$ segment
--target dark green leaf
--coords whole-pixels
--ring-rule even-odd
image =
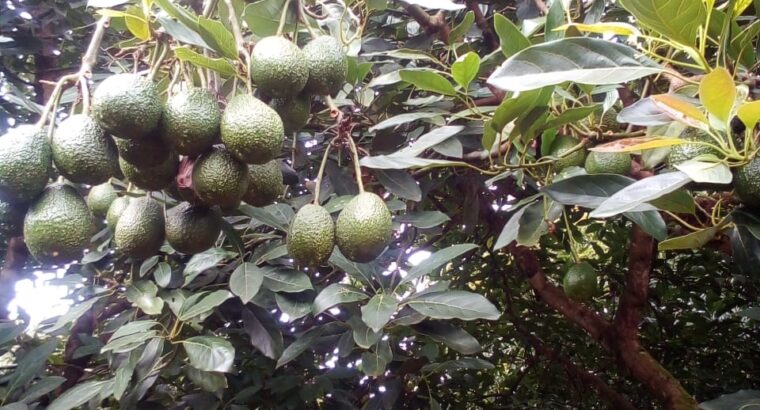
[[[263,286],[274,292],[279,292],[296,293],[313,289],[309,277],[303,272],[292,269],[263,269],[262,272],[264,276]]]
[[[590,213],[590,216],[596,218],[602,218],[611,216],[636,209],[641,204],[654,200],[672,192],[682,187],[692,180],[683,172],[678,171],[668,173],[660,174],[639,180],[617,192],[600,204],[595,210]]]
[[[201,292],[199,297],[195,297],[187,298],[183,304],[177,319],[181,321],[186,321],[200,315],[208,313],[223,303],[228,299],[234,297],[228,290],[218,290],[211,292]]]
[[[141,264],[139,272],[140,277],[142,277],[150,271],[157,264],[159,260],[159,255],[155,255],[147,259]]]
[[[198,17],[198,32],[205,42],[214,50],[218,52],[223,56],[235,60],[238,56],[235,40],[233,34],[219,21],[203,17]]]
[[[364,292],[350,285],[338,283],[333,283],[324,288],[317,296],[314,300],[312,305],[313,315],[316,316],[328,309],[340,304],[352,303],[359,301],[365,300],[369,297]]]
[[[50,355],[54,352],[58,345],[58,340],[53,339],[31,350],[19,361],[18,365],[8,381],[6,397],[16,390],[22,387],[27,383],[35,378],[44,368]]]
[[[361,307],[362,319],[365,324],[375,332],[379,332],[388,322],[393,314],[395,313],[398,306],[398,302],[393,295],[382,293],[378,293],[370,299],[368,303]]]
[[[450,220],[450,217],[444,213],[439,211],[419,211],[417,212],[410,212],[403,215],[398,218],[399,223],[406,223],[421,229],[428,229],[442,224]]]
[[[292,343],[285,349],[280,357],[277,361],[276,368],[279,368],[293,360],[309,348],[314,342],[314,341],[324,333],[325,328],[321,326],[313,328],[302,334]]]
[[[183,24],[168,17],[161,15],[157,16],[157,20],[166,31],[170,35],[176,40],[180,42],[205,48],[210,50],[212,49],[197,32]]]
[[[371,132],[393,127],[410,122],[425,119],[442,118],[443,112],[417,112],[400,114],[386,119],[379,123],[369,128],[370,133]]]
[[[226,340],[218,337],[206,336],[195,336],[181,342],[186,352],[192,366],[200,370],[219,372],[226,372],[231,369],[235,354],[235,348]]]
[[[468,320],[481,319],[494,320],[498,319],[501,315],[493,304],[480,294],[464,291],[447,291],[443,292],[436,292],[423,294],[407,301],[406,304],[422,314],[435,319],[455,319]]]
[[[254,35],[260,38],[276,34],[280,19],[281,13],[285,6],[285,0],[260,0],[249,4],[245,8],[242,17],[252,31]],[[296,20],[296,16],[291,6],[287,12],[286,23],[283,30],[288,31],[293,30]]]
[[[421,370],[426,373],[431,373],[450,372],[460,370],[487,370],[494,369],[494,365],[482,359],[476,358],[460,358],[462,359],[452,360],[440,363],[430,363],[423,366]]]
[[[211,69],[224,77],[233,77],[236,73],[236,69],[229,61],[223,58],[211,58],[205,56],[185,47],[179,47],[174,49],[175,56],[180,60],[188,62],[198,67]]]
[[[457,244],[438,251],[434,253],[428,258],[417,265],[410,268],[406,276],[402,278],[399,284],[402,284],[410,282],[424,275],[433,273],[447,264],[452,260],[479,247],[475,244]]]
[[[564,29],[558,30],[554,30],[566,23],[565,11],[561,1],[556,1],[551,3],[546,19],[545,28],[545,41],[561,40],[564,36]]]
[[[32,403],[43,396],[53,391],[66,381],[65,377],[57,376],[46,376],[48,377],[43,377],[38,380],[28,388],[20,399],[20,401],[27,404]]]
[[[412,326],[413,329],[419,333],[429,337],[434,340],[443,343],[450,348],[462,354],[475,354],[481,351],[482,349],[478,341],[471,335],[464,330],[446,321],[428,320]]]
[[[108,380],[98,381],[94,380],[81,383],[68,390],[54,400],[47,408],[49,410],[69,410],[77,408],[87,402],[91,399],[112,389],[114,380]]]
[[[659,243],[658,246],[658,250],[663,251],[668,250],[691,249],[699,249],[713,239],[718,231],[717,226],[708,228],[693,232],[686,235],[668,239]]]
[[[401,198],[416,201],[420,201],[422,197],[421,191],[415,179],[405,171],[399,170],[376,170],[374,173],[380,183],[392,193]]]
[[[252,346],[259,350],[263,355],[271,359],[276,360],[283,353],[283,340],[277,322],[271,318],[267,312],[261,308],[253,306],[249,308],[243,309],[242,318],[245,329],[250,338]]]
[[[433,70],[400,70],[399,75],[402,80],[410,83],[419,89],[423,90],[451,96],[456,95],[456,91],[449,81],[442,75],[440,73]]]
[[[502,53],[507,57],[510,57],[520,51],[530,46],[531,45],[530,41],[526,38],[515,24],[507,18],[501,14],[494,14],[494,28],[500,40],[501,48]]]
[[[312,313],[312,292],[306,292],[302,293],[275,293],[275,300],[278,307],[284,314],[288,315],[288,321],[292,322],[305,316]]]
[[[185,278],[185,284],[189,284],[201,273],[206,270],[215,266],[223,260],[232,256],[231,253],[219,248],[212,248],[195,255],[187,262],[183,271],[183,275]]]
[[[258,268],[255,264],[249,262],[245,262],[237,267],[231,276],[229,282],[230,289],[235,295],[239,297],[244,304],[248,303],[258,292],[264,280],[264,274],[262,269]]]

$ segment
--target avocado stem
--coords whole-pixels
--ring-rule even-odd
[[[286,0],[282,10],[276,34],[278,36],[282,35],[289,10],[290,4],[290,0]]]
[[[324,153],[317,176],[315,180],[314,201],[313,200],[314,205],[320,205],[320,199],[319,201],[320,194],[320,190],[323,176],[327,161],[332,145],[332,140],[327,146]]]
[[[362,179],[361,168],[359,162],[359,158],[357,149],[354,141],[350,134],[345,136],[347,140],[348,140],[352,155],[354,165],[356,180],[359,188],[359,192],[363,194],[364,190]]]

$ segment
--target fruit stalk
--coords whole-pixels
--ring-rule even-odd
[[[246,67],[246,83],[248,91],[252,94],[252,88],[250,76],[251,58],[250,54],[246,48],[245,43],[240,24],[235,13],[229,13],[229,19],[235,39],[239,54],[243,54],[243,62]],[[225,0],[225,3],[229,10],[235,10],[232,0]]]
[[[359,192],[363,194],[364,190],[362,179],[361,168],[359,162],[359,158],[357,149],[354,141],[351,135],[347,135],[346,138],[348,141],[351,151],[354,165],[356,180],[359,188]]]
[[[332,140],[327,146],[325,150],[315,182],[314,201],[312,202],[316,205],[321,205],[319,200],[321,184],[323,175],[332,145]]]
[[[290,4],[290,0],[286,0],[282,10],[277,30],[276,35],[282,35],[287,17],[289,9]]]

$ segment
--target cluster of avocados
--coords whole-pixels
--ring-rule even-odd
[[[293,133],[308,123],[312,95],[333,95],[346,83],[347,60],[340,43],[329,35],[314,38],[302,49],[280,35],[260,39],[253,51],[250,75],[265,102],[247,93],[233,96],[222,112],[215,96],[203,88],[186,88],[163,101],[155,82],[137,74],[115,74],[103,80],[93,94],[90,112],[72,115],[58,124],[50,139],[38,126],[20,125],[0,138],[0,234],[9,235],[23,234],[31,255],[41,263],[59,265],[80,259],[102,219],[113,232],[114,243],[120,253],[137,261],[157,254],[165,241],[182,254],[194,254],[212,247],[220,235],[222,213],[236,209],[242,201],[256,207],[271,204],[284,192],[283,177],[277,157],[281,152],[285,133]],[[391,215],[380,196],[363,192],[347,204],[335,223],[329,213],[317,204],[304,206],[292,222],[287,246],[300,265],[315,266],[325,262],[336,242],[347,258],[363,263],[377,257],[389,243],[392,232]],[[150,195],[140,193],[162,190],[179,202],[169,209]],[[111,178],[122,178],[143,191],[119,192],[112,183]],[[86,199],[80,194],[89,188]],[[49,182],[58,175],[59,182]]]

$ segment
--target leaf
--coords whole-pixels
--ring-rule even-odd
[[[422,314],[435,319],[455,319],[468,320],[481,319],[494,320],[498,319],[501,315],[493,304],[480,294],[464,291],[446,291],[429,293],[414,297],[406,302],[410,307]]]
[[[453,167],[458,166],[468,166],[465,162],[411,157],[401,156],[389,156],[381,155],[379,156],[365,157],[361,158],[360,162],[361,166],[377,169],[399,169],[422,168]]]
[[[440,363],[430,363],[425,365],[420,369],[424,372],[430,374],[444,372],[448,372],[460,370],[489,370],[494,369],[494,365],[489,362],[479,358],[460,358],[462,359],[452,360]]]
[[[562,207],[555,202],[549,200],[551,203],[548,207],[545,201],[537,201],[524,207],[524,211],[520,217],[517,235],[517,241],[518,245],[531,247],[537,245],[541,237],[548,232],[548,227],[547,220],[553,220],[558,216],[557,211],[561,213]]]
[[[639,23],[663,35],[684,45],[693,46],[699,27],[706,19],[706,12],[703,0],[673,0],[669,1],[655,0],[620,0],[620,5],[630,12],[637,19]]]
[[[271,359],[276,360],[283,353],[283,344],[282,335],[279,330],[278,325],[269,315],[266,311],[258,307],[243,308],[242,316],[244,327],[250,338],[251,344],[265,356]]]
[[[324,333],[325,328],[321,326],[309,330],[302,334],[292,343],[285,349],[280,357],[277,361],[276,368],[282,367],[297,357],[312,346],[313,342]]]
[[[649,202],[650,204],[660,210],[671,211],[669,212],[679,213],[694,214],[696,206],[693,196],[686,190],[678,190]]]
[[[178,320],[185,321],[204,314],[211,311],[233,296],[228,290],[218,290],[213,292],[201,292],[200,297],[191,297],[186,299],[181,308],[178,316]]]
[[[451,96],[456,95],[456,91],[449,81],[435,70],[400,70],[399,74],[401,79],[406,82],[409,82],[417,88],[423,90]]]
[[[93,305],[103,297],[98,295],[98,297],[94,297],[71,307],[64,315],[60,316],[54,325],[50,328],[45,329],[44,332],[48,333],[52,333],[77,320],[85,313],[92,308]]]
[[[463,9],[467,6],[461,4],[457,4],[450,0],[400,0],[406,4],[417,5],[426,9],[437,9],[451,11]]]
[[[128,323],[125,325],[119,328],[114,332],[106,345],[101,348],[101,352],[114,351],[118,353],[131,350],[131,348],[135,348],[156,334],[149,331],[160,323],[152,320],[141,320]],[[123,339],[135,335],[139,336],[133,340],[141,343],[132,343],[131,340],[124,341]],[[127,350],[125,346],[131,347]],[[134,347],[128,346],[134,344]]]
[[[705,130],[709,129],[709,123],[704,113],[695,106],[683,98],[673,94],[659,94],[650,97],[654,104],[673,120],[680,121],[689,126]]]
[[[588,24],[574,23],[566,24],[557,28],[557,30],[566,30],[572,27],[582,32],[588,32],[600,34],[612,34],[624,36],[640,37],[642,34],[639,29],[632,25],[627,23],[615,22],[598,22],[593,24]]]
[[[384,358],[377,354],[370,352],[364,352],[361,356],[362,364],[361,370],[368,376],[373,377],[378,377],[383,375],[388,364],[388,363]]]
[[[634,182],[634,179],[620,175],[596,174],[598,175],[581,175],[567,178],[551,184],[545,187],[542,191],[555,201],[564,205],[573,205],[593,209],[597,207],[612,195]]]
[[[723,395],[715,399],[709,401],[703,402],[699,404],[700,409],[707,410],[751,410],[756,407],[760,406],[760,390],[740,390],[734,393]]]
[[[760,240],[757,239],[746,226],[738,225],[728,232],[731,243],[732,253],[735,265],[742,274],[749,275],[756,277],[758,272],[757,268],[760,264]]]
[[[380,183],[392,193],[401,198],[418,202],[422,199],[422,194],[419,186],[414,178],[406,172],[401,170],[376,170],[374,173]]]
[[[497,132],[501,132],[506,125],[537,106],[545,104],[552,92],[547,88],[518,93],[520,94],[517,97],[504,99],[494,113],[493,120],[491,124],[493,129]],[[491,150],[491,145],[483,147],[487,150]]]
[[[369,132],[372,132],[393,127],[410,122],[422,119],[429,119],[438,117],[442,117],[443,113],[439,112],[415,112],[411,113],[400,114],[389,118],[369,128]]]
[[[222,374],[214,372],[207,372],[196,369],[192,367],[185,367],[184,370],[188,377],[192,382],[194,384],[204,390],[210,392],[217,392],[228,387],[226,377]]]
[[[86,7],[101,8],[110,8],[124,4],[129,3],[131,0],[88,0]]]
[[[665,147],[669,147],[686,143],[688,141],[678,138],[650,137],[632,137],[613,141],[590,148],[589,151],[602,152],[634,152]]]
[[[245,262],[237,267],[231,276],[229,281],[230,291],[240,298],[243,304],[250,302],[256,295],[259,291],[264,279],[264,273],[254,264],[249,262]]]
[[[146,41],[151,39],[151,34],[150,27],[141,9],[133,6],[131,6],[122,11],[107,9],[102,9],[97,11],[97,13],[103,16],[124,18],[128,29],[138,40]]]
[[[14,372],[12,372],[8,383],[7,392],[4,393],[8,398],[12,392],[25,385],[36,377],[44,368],[48,359],[58,346],[58,340],[54,338],[30,350],[19,362]]]
[[[722,162],[705,162],[692,159],[676,165],[674,167],[683,172],[689,176],[694,182],[703,183],[726,184],[730,184],[732,181],[733,175],[728,165]]]
[[[156,285],[151,281],[138,281],[127,287],[126,296],[128,300],[142,310],[145,314],[152,315],[156,315],[160,314],[164,306],[164,302],[161,298],[157,297],[158,289]]]
[[[586,118],[596,111],[600,109],[600,104],[594,104],[594,105],[572,108],[562,111],[562,113],[556,117],[550,119],[542,126],[547,129],[555,128],[570,123],[574,123]]]
[[[219,21],[203,17],[198,17],[198,32],[205,42],[214,50],[218,52],[223,56],[233,60],[237,58],[238,54],[236,46],[236,42],[232,33]]]
[[[476,78],[480,67],[480,58],[478,54],[474,52],[469,52],[459,57],[453,64],[451,68],[452,76],[457,83],[463,88],[466,93],[470,83]]]
[[[435,341],[443,343],[450,348],[462,354],[475,354],[481,351],[482,348],[477,340],[471,335],[464,330],[448,322],[433,320],[426,320],[424,322],[411,326],[417,332],[429,337]]]
[[[305,292],[303,293],[275,293],[274,295],[277,306],[284,314],[288,315],[288,322],[292,323],[294,321],[312,313],[312,292]]]
[[[391,317],[396,311],[398,306],[398,302],[393,295],[382,293],[378,293],[372,297],[367,304],[361,307],[362,317],[363,322],[371,329],[376,332],[379,332],[387,324]]]
[[[186,47],[178,47],[174,49],[175,55],[178,59],[192,64],[198,67],[207,68],[216,72],[225,77],[233,77],[236,73],[235,67],[227,60],[223,58],[211,58],[198,53]]]
[[[738,313],[739,316],[745,317],[756,321],[760,321],[760,307],[752,307],[745,309]]]
[[[419,264],[410,268],[406,276],[400,280],[399,285],[410,282],[424,275],[433,273],[447,264],[452,260],[479,247],[475,244],[456,244],[435,252]]]
[[[703,78],[700,83],[699,90],[699,97],[702,104],[710,113],[725,123],[729,120],[737,94],[733,79],[730,73],[724,67],[718,67]]]
[[[289,222],[293,218],[294,214],[291,207],[286,204],[274,204],[262,208],[254,207],[247,205],[243,205],[238,208],[245,214],[264,224],[283,231],[287,231]]]
[[[753,129],[760,120],[760,101],[753,101],[751,102],[746,102],[741,105],[737,111],[737,115],[740,119],[745,125],[747,129]]]
[[[211,50],[212,49],[203,39],[198,33],[184,24],[162,15],[158,15],[157,20],[170,36],[171,36],[176,40],[180,42],[205,48]]]
[[[101,381],[88,381],[77,385],[68,390],[55,399],[47,408],[47,410],[70,410],[79,407],[99,394],[112,388],[114,379]]]
[[[171,268],[169,264],[165,262],[160,262],[157,267],[153,274],[155,280],[157,285],[166,288],[171,282],[172,276],[172,272]]]
[[[450,217],[446,214],[440,211],[421,211],[417,212],[410,212],[403,215],[398,218],[398,222],[408,224],[421,229],[429,229],[449,221]]]
[[[475,16],[473,11],[468,11],[461,22],[451,29],[449,36],[449,46],[455,43],[467,33],[475,22]]]
[[[59,376],[47,376],[41,378],[29,387],[21,397],[20,402],[29,404],[33,402],[58,388],[62,384],[67,380],[63,377]]]
[[[644,126],[654,126],[667,124],[671,122],[671,118],[658,107],[651,98],[648,97],[637,101],[631,105],[622,109],[617,117],[618,122]]]
[[[312,285],[308,276],[303,272],[292,269],[263,269],[264,278],[263,285],[268,289],[274,292],[279,292],[296,293],[313,289]]]
[[[349,285],[338,283],[333,283],[324,288],[313,301],[312,306],[313,315],[316,316],[328,309],[340,304],[352,303],[368,299],[368,297],[364,292],[357,288]]]
[[[198,29],[198,17],[190,10],[178,6],[171,0],[153,0],[160,7],[171,17],[176,19],[184,25],[194,31]]]
[[[630,211],[642,204],[661,197],[680,188],[692,181],[684,172],[677,171],[663,174],[660,174],[637,181],[615,193],[596,208],[589,216],[595,218],[603,218],[615,215],[624,212]]]
[[[642,212],[626,212],[622,215],[629,219],[641,228],[645,232],[659,241],[665,240],[667,237],[667,227],[664,220],[658,211],[646,211]]]
[[[280,19],[281,13],[285,6],[285,0],[260,0],[247,5],[243,11],[242,18],[254,35],[260,38],[276,34]],[[296,17],[292,7],[287,11],[286,22],[283,30],[288,31],[293,30],[296,21]]]
[[[501,50],[506,57],[510,57],[523,49],[530,47],[531,43],[522,33],[518,27],[510,20],[501,14],[494,14],[494,28],[498,37],[499,37]]]
[[[159,255],[155,255],[145,260],[141,265],[139,271],[139,276],[142,277],[146,274],[158,263],[159,259]]]
[[[663,251],[670,250],[697,249],[703,246],[713,239],[718,231],[717,226],[708,228],[693,232],[683,236],[668,239],[659,243],[658,246],[658,250]]]
[[[509,245],[517,239],[519,231],[520,219],[528,207],[520,207],[510,218],[504,226],[494,245],[494,250],[499,250]]]
[[[359,263],[348,260],[340,251],[336,246],[329,259],[329,262],[345,272],[353,278],[360,281],[366,285],[372,283],[375,277],[383,271],[375,262],[367,263]]]
[[[206,336],[196,336],[185,340],[181,341],[189,359],[191,365],[197,369],[206,371],[227,372],[231,369],[235,355],[235,348],[226,340],[218,337]]]
[[[360,319],[353,315],[348,322],[352,329],[352,338],[355,344],[361,348],[368,349],[377,343],[383,336],[383,331],[374,331],[370,328]]]
[[[213,267],[226,258],[230,257],[230,253],[220,248],[212,248],[201,253],[194,255],[187,263],[183,271],[183,275],[185,278],[185,285],[191,283],[199,274],[208,269]]]
[[[545,42],[562,39],[564,36],[564,30],[554,30],[561,26],[566,20],[564,8],[561,1],[553,1],[546,16],[544,34]]]
[[[597,85],[615,84],[630,81],[663,71],[655,63],[642,57],[638,57],[635,50],[625,45],[602,40],[583,37],[573,37],[532,46],[517,53],[504,62],[488,79],[488,83],[498,88],[509,91],[525,91],[563,83],[569,81],[582,84]]]

